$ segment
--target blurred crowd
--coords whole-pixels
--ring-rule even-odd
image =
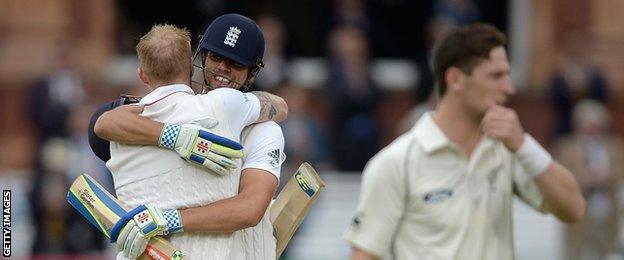
[[[400,58],[412,65],[407,72],[417,75],[413,81],[402,81],[403,75],[387,75],[388,81],[374,77],[372,48],[387,39],[392,42],[397,37],[372,25],[377,22],[369,13],[369,6],[362,0],[332,0],[326,21],[328,30],[325,42],[315,39],[314,44],[325,46],[327,50],[321,59],[298,58],[288,45],[289,33],[284,21],[279,16],[267,13],[254,17],[264,32],[267,44],[264,59],[265,65],[254,88],[275,93],[286,99],[290,109],[289,118],[281,125],[285,134],[287,159],[281,178],[286,181],[302,162],[309,162],[319,170],[331,170],[359,174],[368,160],[392,139],[410,129],[419,116],[436,105],[431,67],[431,54],[437,40],[454,27],[482,20],[481,10],[472,0],[434,0],[432,13],[425,19],[423,34],[424,44],[412,56]],[[104,238],[66,204],[66,189],[76,176],[84,172],[90,174],[112,191],[112,180],[104,164],[91,153],[86,136],[86,130],[91,114],[98,106],[122,93],[141,95],[146,92],[140,85],[125,83],[110,89],[100,77],[81,74],[72,61],[71,45],[58,53],[55,68],[46,76],[34,82],[24,103],[30,123],[36,135],[31,173],[14,170],[0,175],[1,183],[9,183],[14,193],[13,221],[17,229],[33,231],[14,235],[14,253],[38,256],[59,254],[70,255],[100,254],[109,247]],[[543,94],[555,115],[552,129],[546,137],[554,156],[576,174],[588,202],[588,214],[585,221],[565,228],[565,259],[602,259],[609,255],[624,254],[624,195],[624,144],[613,130],[608,80],[599,66],[588,57],[582,36],[575,32],[570,32],[568,41],[576,43],[567,46]],[[121,38],[138,38],[135,34]],[[120,49],[133,49],[127,46]]]

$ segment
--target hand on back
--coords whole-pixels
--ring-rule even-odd
[[[199,166],[204,167],[220,175],[225,175],[229,174],[231,170],[237,167],[235,159],[243,157],[242,146],[237,142],[228,138],[211,133],[205,128],[190,124],[165,124],[160,139],[160,146],[166,148],[174,150],[180,155],[182,159]]]

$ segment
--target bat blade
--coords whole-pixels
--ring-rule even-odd
[[[112,227],[126,212],[120,205],[122,205],[109,193],[93,179],[89,175],[83,174],[78,177],[71,186],[68,193],[68,202],[86,218],[92,224],[108,237],[110,236],[109,231]]]
[[[325,187],[325,183],[314,169],[309,163],[303,163],[287,183],[277,197],[270,209],[270,218],[275,230],[277,240],[276,255],[278,259],[285,249],[295,232],[302,222],[309,210],[316,201]]]
[[[103,188],[100,184],[87,174],[81,174],[72,184],[68,192],[67,199],[70,204],[95,227],[108,237],[110,237],[110,230],[113,226],[126,212],[121,203],[113,196]],[[172,245],[166,240],[160,237],[155,237],[150,240],[145,252],[138,259],[161,259],[165,260],[170,259],[182,259],[183,255],[182,252]]]

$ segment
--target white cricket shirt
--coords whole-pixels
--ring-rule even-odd
[[[414,128],[383,149],[369,161],[364,170],[359,204],[353,222],[346,232],[346,239],[354,246],[378,256],[389,256],[394,259],[514,259],[512,235],[512,195],[516,194],[535,209],[541,209],[542,197],[534,181],[523,172],[513,155],[502,143],[489,138],[482,139],[468,161],[464,155],[443,133],[435,123],[430,112],[423,115]]]
[[[241,135],[241,142],[245,156],[243,159],[243,164],[242,169],[253,168],[264,170],[273,174],[279,182],[279,178],[281,166],[286,157],[284,153],[284,136],[281,127],[276,123],[272,121],[263,122],[255,124],[245,127]]]

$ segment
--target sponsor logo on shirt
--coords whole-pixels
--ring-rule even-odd
[[[502,165],[499,165],[499,166],[493,169],[487,174],[487,178],[490,186],[492,189],[496,189],[496,185],[495,184],[498,178],[500,172],[502,168]]]
[[[269,162],[269,164],[273,167],[278,167],[280,162],[279,157],[280,159],[280,149],[276,149],[267,153],[268,156],[272,158],[271,159]]]
[[[427,203],[439,203],[449,198],[454,194],[453,190],[445,188],[426,193],[423,197],[424,202]]]
[[[361,223],[363,215],[363,213],[358,211],[352,220],[351,227],[354,228],[354,229],[359,227]]]

